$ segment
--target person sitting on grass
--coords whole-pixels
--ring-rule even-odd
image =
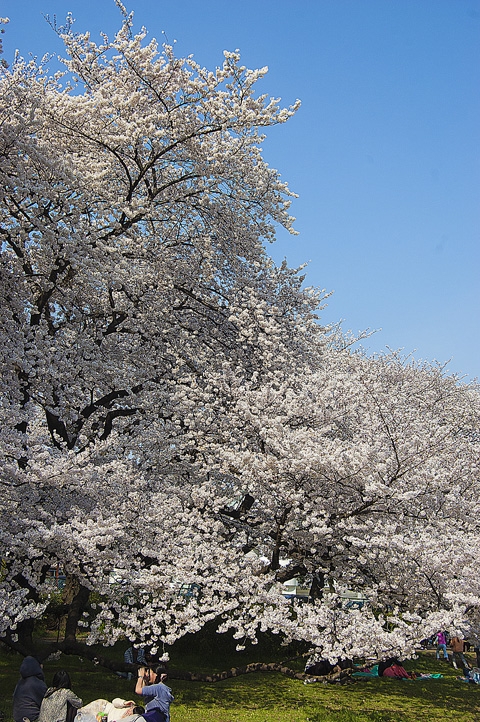
[[[380,676],[401,679],[414,679],[416,674],[407,672],[400,661],[395,656],[379,663],[378,668],[378,675]]]
[[[37,719],[39,715],[42,700],[47,689],[42,668],[38,660],[31,656],[26,656],[23,660],[20,667],[20,672],[21,678],[15,688],[13,696],[13,718],[15,722],[22,722],[24,718],[33,721]]]
[[[163,666],[158,666],[155,670],[144,668],[139,668],[135,693],[142,696],[146,702],[145,711],[142,716],[148,722],[170,722],[170,704],[174,699],[171,689],[163,683],[167,676],[167,669]]]
[[[38,722],[67,722],[67,716],[70,704],[70,711],[71,719],[75,717],[76,712],[83,704],[82,700],[71,691],[71,681],[68,672],[62,670],[55,673],[51,687],[47,689],[41,704]]]
[[[143,707],[137,706],[134,701],[128,701],[121,698],[115,698],[111,703],[105,699],[97,699],[82,707],[79,711],[76,719],[82,722],[99,722],[100,719],[106,718],[106,722],[119,722],[119,720],[128,720],[142,714],[144,710]]]
[[[125,716],[121,718],[121,722],[147,722],[144,716],[145,712],[143,706],[135,706],[129,709],[131,710]]]

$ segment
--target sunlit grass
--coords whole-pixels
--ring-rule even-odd
[[[457,679],[458,672],[442,661],[437,661],[431,651],[406,664],[409,669],[443,673],[443,679],[404,681],[385,679],[362,679],[351,685],[309,684],[272,672],[249,674],[214,683],[189,682],[173,679],[169,681],[176,700],[172,706],[172,722],[286,722],[443,722],[451,720],[457,722],[480,722],[480,686],[463,683]],[[133,689],[135,682],[122,679],[86,660],[64,656],[59,661],[45,663],[47,685],[57,669],[67,668],[72,678],[74,691],[86,702],[99,697],[110,699],[118,696],[135,700]],[[243,665],[254,660],[253,649],[245,656],[233,654],[219,644],[217,654],[214,646],[203,647],[199,650],[185,644],[172,652],[171,669],[189,669],[193,671],[211,671]],[[11,700],[21,660],[19,656],[0,650],[0,720],[11,722]],[[257,661],[278,661],[281,650],[269,658],[264,648],[256,657]],[[108,650],[109,657],[121,659],[123,647]],[[297,668],[304,663],[299,659]]]

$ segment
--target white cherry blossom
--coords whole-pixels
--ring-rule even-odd
[[[232,628],[240,647],[267,628],[287,639],[305,639],[327,657],[412,652],[415,642],[442,627],[474,624],[479,607],[479,389],[445,376],[439,367],[410,363],[393,354],[370,359],[352,350],[350,340],[320,325],[316,316],[327,294],[304,288],[302,270],[275,265],[264,249],[279,223],[293,232],[289,206],[293,193],[261,156],[262,129],[287,120],[297,107],[285,109],[255,89],[267,71],[243,68],[238,53],[225,53],[222,65],[212,72],[133,31],[127,14],[114,40],[65,31],[66,74],[50,77],[44,67],[20,59],[1,71],[0,118],[0,309],[2,494],[0,504],[0,639],[23,651],[31,644],[32,624],[50,605],[49,568],[66,573],[69,614],[62,650],[74,651],[78,627],[88,629],[88,641],[111,644],[123,636],[159,648],[215,619],[221,632]],[[299,576],[311,587],[309,602],[285,599],[283,582]],[[353,590],[367,601],[361,609],[349,609],[344,598]]]

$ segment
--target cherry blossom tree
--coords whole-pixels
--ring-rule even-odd
[[[239,547],[263,562],[262,572],[271,582],[262,601],[252,600],[255,612],[246,617],[242,609],[234,623],[240,637],[254,638],[258,628],[272,627],[309,642],[332,660],[341,657],[412,653],[421,638],[429,636],[442,627],[470,630],[469,611],[478,607],[478,556],[479,402],[478,389],[460,384],[456,378],[445,377],[439,367],[404,362],[396,353],[373,359],[330,347],[300,375],[276,372],[268,384],[242,378],[236,368],[220,375],[198,404],[217,408],[218,427],[212,437],[209,466],[230,477],[238,492],[245,491],[255,502],[237,518],[224,519]],[[272,603],[273,590],[282,594],[281,582],[294,577],[307,578],[310,586],[310,602]],[[350,608],[353,589],[365,604],[360,609]],[[220,407],[227,405],[231,412],[221,420]],[[239,421],[232,424],[232,406]]]
[[[33,624],[52,604],[49,569],[59,566],[67,576],[65,634],[57,648],[78,653],[77,631],[86,629],[88,642],[110,644],[125,636],[159,648],[215,619],[221,632],[232,628],[240,647],[268,628],[288,639],[305,639],[328,657],[411,651],[416,640],[443,626],[463,623],[468,610],[478,605],[478,390],[445,376],[439,368],[404,362],[396,354],[373,359],[354,352],[341,334],[322,328],[315,316],[325,294],[304,287],[302,274],[284,264],[277,268],[265,251],[278,223],[293,231],[288,207],[293,193],[261,156],[262,129],[287,120],[294,113],[255,91],[266,71],[244,69],[237,53],[225,53],[223,65],[211,72],[134,32],[132,17],[126,14],[114,40],[75,34],[70,21],[60,32],[66,47],[65,72],[51,77],[42,65],[17,59],[11,68],[2,68],[0,112],[1,353],[3,378],[0,412],[3,468],[0,510],[0,638],[23,653],[33,650]],[[286,599],[282,583],[299,576],[310,587],[309,603]],[[366,604],[352,610],[345,601],[347,591],[359,592]]]
[[[133,36],[131,16],[124,15],[124,23],[113,41],[92,42],[88,34],[74,34],[70,19],[60,32],[67,50],[66,71],[51,77],[43,66],[17,59],[10,69],[2,68],[0,233],[2,238],[2,445],[6,496],[2,511],[4,576],[3,625],[31,642],[32,621],[45,607],[45,577],[50,566],[59,562],[72,581],[75,606],[67,636],[74,639],[78,617],[92,588],[108,587],[112,569],[123,565],[113,552],[113,535],[139,554],[132,535],[145,521],[134,483],[168,487],[172,478],[193,480],[194,445],[188,465],[178,460],[178,437],[184,437],[183,422],[172,418],[177,390],[208,368],[219,368],[226,361],[253,370],[265,363],[240,325],[230,320],[231,308],[248,302],[271,305],[300,356],[305,340],[296,330],[298,316],[311,318],[319,295],[302,289],[302,279],[285,265],[275,268],[263,246],[274,238],[274,225],[280,223],[291,231],[290,190],[261,157],[262,128],[286,121],[299,105],[287,110],[254,89],[267,70],[251,71],[240,65],[238,53],[225,53],[223,65],[211,73],[190,59],[175,58],[171,47],[146,42],[146,30]]]

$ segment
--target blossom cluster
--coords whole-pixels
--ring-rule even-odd
[[[412,652],[417,641],[442,627],[466,629],[475,624],[479,606],[479,391],[433,365],[410,363],[394,353],[367,359],[336,330],[320,326],[317,316],[326,294],[303,286],[302,270],[275,265],[264,249],[279,222],[293,232],[289,206],[293,193],[262,157],[263,128],[286,121],[297,108],[285,109],[255,90],[266,70],[250,71],[240,64],[239,53],[225,53],[222,66],[211,72],[132,31],[132,19],[127,15],[119,34],[96,45],[87,34],[65,33],[66,71],[51,78],[43,67],[20,59],[0,75],[0,353],[3,373],[0,404],[2,467],[0,513],[0,636],[14,642],[30,619],[41,616],[51,603],[51,568],[63,571],[71,599],[82,600],[76,626],[87,629],[90,642],[113,643],[123,635],[158,649],[216,619],[220,633],[232,629],[240,647],[267,629],[287,639],[306,639],[326,657]],[[284,583],[297,577],[310,587],[309,602],[286,598]],[[361,609],[345,603],[350,591],[362,598]]]

